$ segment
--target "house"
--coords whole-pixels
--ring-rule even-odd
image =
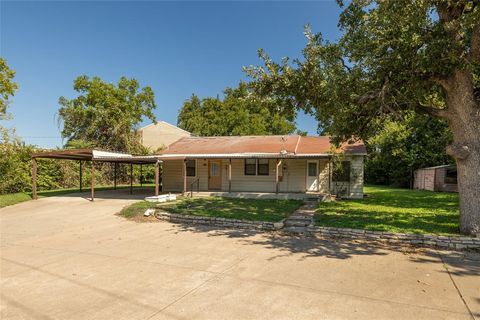
[[[453,192],[458,192],[457,179],[457,171],[455,165],[441,165],[439,166],[429,167],[416,170],[414,173],[414,189],[418,189],[434,191]]]
[[[366,149],[362,141],[358,141],[352,144],[344,143],[335,153],[341,154],[332,161],[332,145],[328,136],[257,136],[183,137],[158,153],[157,158],[162,161],[162,192],[186,192],[191,190],[229,192],[307,193],[329,193],[348,198],[363,198],[363,182],[364,160]]]
[[[142,145],[154,151],[164,148],[168,146],[181,138],[190,136],[189,132],[175,126],[164,121],[157,121],[157,123],[153,123],[139,129],[138,132],[140,137],[140,141]]]

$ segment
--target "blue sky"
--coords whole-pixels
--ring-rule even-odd
[[[151,86],[155,92],[157,107],[155,113],[157,118],[175,124],[178,111],[184,101],[193,93],[203,97],[220,95],[225,87],[234,86],[242,79],[246,79],[241,66],[261,64],[257,54],[257,48],[264,48],[271,57],[278,59],[284,56],[299,57],[304,46],[303,25],[310,23],[314,31],[320,31],[326,39],[335,40],[340,36],[337,24],[340,11],[335,1],[278,2],[268,1],[261,2],[245,1],[176,2],[154,1],[131,2],[123,1],[61,1],[43,2],[9,1],[1,0],[0,5],[1,55],[16,72],[16,80],[21,88],[13,99],[9,109],[14,118],[8,122],[2,121],[3,126],[16,128],[17,134],[27,142],[44,147],[62,146],[62,142],[56,116],[59,96],[71,98],[75,96],[72,86],[74,78],[82,74],[99,76],[106,81],[115,82],[123,75],[136,78],[142,86]],[[298,128],[316,135],[316,121],[309,116],[299,115],[297,122]]]

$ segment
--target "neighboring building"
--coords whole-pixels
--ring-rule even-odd
[[[454,192],[458,192],[457,179],[457,171],[455,165],[443,165],[439,166],[431,167],[419,169],[414,172],[414,189],[420,189],[434,191]]]
[[[330,137],[280,136],[225,136],[223,137],[184,137],[158,153],[158,158],[163,161],[162,180],[162,192],[185,192],[198,187],[200,191],[244,192],[321,193],[330,193],[349,198],[363,198],[363,180],[365,147],[362,141],[351,144],[343,144],[337,151],[344,155],[339,165],[332,165]],[[340,172],[334,168],[344,167]]]
[[[177,141],[181,138],[190,136],[190,133],[164,121],[157,121],[157,124],[153,123],[139,129],[140,140],[143,146],[149,148],[154,151],[164,148]]]

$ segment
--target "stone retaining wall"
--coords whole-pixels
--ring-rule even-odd
[[[157,219],[171,222],[175,223],[179,223],[198,224],[222,227],[234,228],[243,229],[250,229],[270,231],[282,229],[283,225],[283,221],[274,223],[275,222],[255,221],[222,218],[214,217],[206,217],[190,215],[178,214],[171,213],[160,211],[155,214],[155,215]]]
[[[421,247],[432,247],[448,249],[465,250],[480,250],[480,238],[464,237],[427,235],[421,234],[407,234],[344,228],[322,227],[312,226],[314,227],[297,228],[293,231],[281,230],[285,233],[294,234],[319,235],[324,237],[335,238],[344,238],[397,244],[409,245]],[[169,213],[161,211],[157,211],[155,215],[157,219],[176,223],[197,224],[221,227],[243,229],[270,231],[280,230],[284,227],[284,221],[278,222],[253,221],[189,215]]]
[[[328,227],[309,227],[305,229],[306,233],[315,234],[327,237],[345,238],[354,239],[379,241],[400,244],[404,244],[423,247],[432,247],[454,249],[460,250],[469,249],[480,250],[480,238],[456,236],[443,236],[420,234],[407,234],[376,231],[372,231],[357,229],[338,228]]]

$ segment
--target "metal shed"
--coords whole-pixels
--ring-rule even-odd
[[[455,165],[441,165],[439,166],[429,167],[416,170],[414,173],[414,189],[418,189],[439,192],[458,192],[457,179],[457,171]]]

